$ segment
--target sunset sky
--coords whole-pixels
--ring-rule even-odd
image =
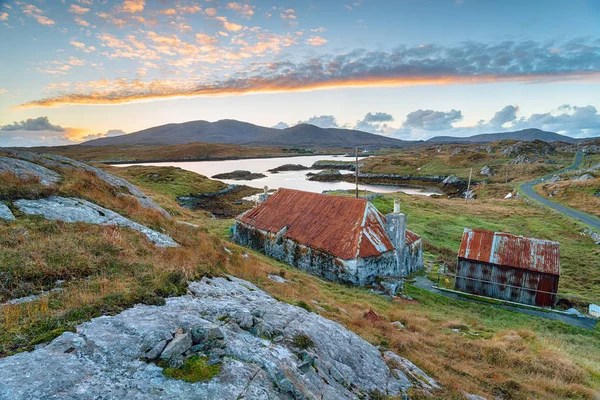
[[[131,132],[166,123],[199,120],[236,119],[266,126],[286,127],[300,122],[359,129],[410,140],[448,134],[461,136],[534,127],[579,137],[600,136],[600,1],[424,0],[287,1],[147,0],[0,0],[0,146],[73,144],[92,138]]]

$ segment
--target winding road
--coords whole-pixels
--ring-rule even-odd
[[[534,186],[553,177],[555,175],[579,168],[582,162],[583,156],[582,152],[577,152],[576,155],[575,160],[572,165],[554,173],[532,181],[524,183],[520,186],[520,190],[524,195],[533,200],[562,214],[575,219],[583,223],[596,230],[600,231],[600,219],[592,215],[555,203],[540,195],[534,190]]]

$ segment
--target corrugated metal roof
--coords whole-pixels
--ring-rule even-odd
[[[506,233],[477,230],[465,228],[458,256],[465,259],[523,269],[555,275],[560,275],[560,246],[557,242],[514,235]]]
[[[288,189],[280,188],[263,203],[236,218],[242,222],[271,233],[276,233],[287,227],[285,237],[307,246],[325,251],[339,258],[347,260],[359,257],[371,257],[392,250],[393,246],[385,231],[385,217],[366,199],[339,196],[334,196]]]
[[[406,232],[406,243],[409,245],[415,242],[421,238],[419,235],[407,229]]]

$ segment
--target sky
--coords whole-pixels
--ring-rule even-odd
[[[163,124],[199,120],[235,119],[280,129],[300,123],[357,129],[407,140],[418,140],[441,135],[467,136],[474,134],[537,128],[577,137],[600,137],[600,1],[568,0],[393,0],[289,0],[279,1],[245,0],[231,1],[201,0],[0,0],[0,146],[30,146],[74,144],[96,138],[124,134]]]

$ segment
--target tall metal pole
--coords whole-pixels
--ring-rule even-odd
[[[359,197],[358,178],[359,173],[358,154],[358,147],[356,147],[355,150],[355,157],[356,162],[355,167],[355,188],[356,186],[355,193],[357,199]]]
[[[468,197],[468,193],[470,189],[471,178],[472,176],[472,171],[473,169],[471,167],[470,172],[468,184],[467,191],[465,193],[465,203],[467,203]]]

